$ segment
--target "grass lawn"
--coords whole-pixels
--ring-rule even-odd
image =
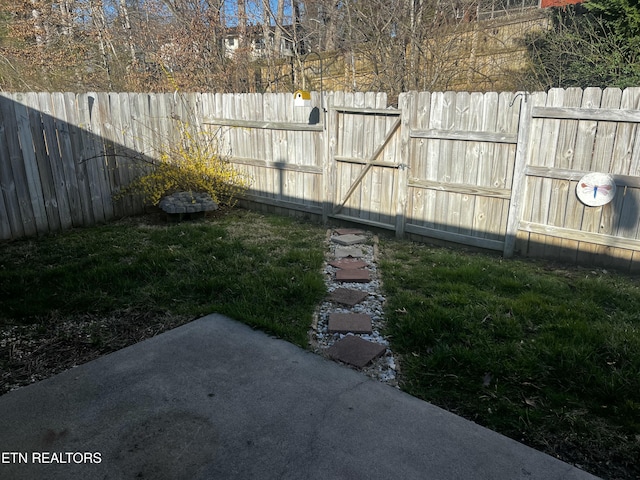
[[[433,247],[382,237],[378,266],[387,300],[385,310],[392,349],[400,361],[403,390],[608,479],[640,479],[640,331],[640,281],[601,270],[566,267]],[[205,221],[168,224],[153,217],[132,218],[107,225],[0,244],[0,394],[139,341],[212,312],[222,313],[306,348],[313,311],[326,294],[322,271],[326,227],[238,209],[223,212]]]
[[[522,442],[570,462],[604,478],[640,479],[640,291],[638,280],[601,270],[553,267],[546,263],[514,260],[386,239],[382,246],[380,267],[388,303],[386,307],[387,328],[394,351],[400,355],[405,391]]]
[[[213,312],[224,314],[301,346],[306,346],[314,309],[325,295],[326,289],[321,271],[324,259],[325,228],[277,216],[266,216],[236,208],[208,221],[171,224],[146,217],[134,218],[102,226],[74,230],[60,234],[0,244],[0,395],[15,386],[23,385]]]

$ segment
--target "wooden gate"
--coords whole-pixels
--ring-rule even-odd
[[[423,93],[411,92],[400,95],[398,109],[388,108],[375,97],[356,97],[335,97],[334,106],[330,109],[329,170],[326,174],[330,187],[325,194],[331,206],[327,216],[394,230],[399,236],[408,233],[495,250],[504,250],[511,199],[521,100],[514,93]]]
[[[402,224],[405,194],[402,157],[401,126],[401,109],[384,108],[384,98],[369,97],[364,106],[334,106],[330,108],[329,169],[327,173],[327,193],[328,203],[326,216],[402,232],[403,228]]]

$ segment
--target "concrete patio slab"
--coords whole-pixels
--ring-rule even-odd
[[[269,480],[383,479],[548,480],[588,480],[596,477],[374,380],[358,372],[219,315],[210,315],[122,350],[0,397],[0,478],[15,480],[137,479],[172,480],[252,479]],[[54,452],[57,460],[71,459],[67,463],[52,462]]]

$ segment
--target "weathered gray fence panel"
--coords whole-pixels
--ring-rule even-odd
[[[202,122],[220,145],[221,152],[242,172],[253,181],[247,198],[256,202],[268,204],[275,207],[306,211],[318,214],[322,213],[323,192],[322,186],[324,131],[322,125],[309,122],[312,115],[311,108],[294,107],[293,96],[278,94],[225,94],[207,98],[208,111],[204,114]],[[313,103],[319,104],[321,98],[314,92]]]
[[[640,88],[630,88],[625,90],[588,88],[584,89],[551,90],[546,94],[533,94],[532,125],[525,170],[524,209],[519,219],[518,248],[521,253],[592,264],[605,263],[622,268],[636,269],[640,244],[638,221],[640,210],[638,186],[638,164],[640,156],[637,128],[640,118],[637,114],[640,100]],[[578,180],[588,172],[611,173],[619,191],[613,201],[601,207],[587,207],[579,201],[575,193]]]
[[[398,108],[388,108],[386,95],[380,93],[312,92],[312,106],[296,107],[291,94],[250,94],[28,93],[0,93],[0,239],[16,238],[100,222],[143,211],[140,197],[114,201],[112,195],[163,156],[179,146],[187,131],[215,143],[220,153],[253,180],[247,199],[280,211],[293,210],[380,227],[395,231],[502,251],[507,256],[517,253],[588,263],[608,262],[625,269],[640,270],[640,169],[640,88],[616,89],[570,89],[528,94],[522,93],[410,92],[400,95]],[[582,175],[594,171],[611,174],[619,190],[612,202],[601,207],[587,207],[577,199],[575,189]]]
[[[413,94],[414,102],[408,114],[411,118],[409,166],[409,194],[406,231],[445,240],[465,243],[476,246],[502,250],[504,246],[518,131],[519,105],[513,94],[440,92],[429,95]]]

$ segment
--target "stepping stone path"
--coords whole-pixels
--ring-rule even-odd
[[[368,334],[372,333],[372,323],[371,316],[366,314],[352,313],[332,313],[329,315],[328,328],[329,333],[359,333]]]
[[[336,229],[327,231],[328,245],[327,260],[324,271],[329,294],[318,310],[311,334],[312,343],[317,351],[337,361],[361,370],[371,377],[397,387],[396,363],[387,340],[379,333],[384,325],[383,310],[384,298],[380,291],[380,281],[378,277],[376,265],[377,237],[368,232],[357,229]]]

